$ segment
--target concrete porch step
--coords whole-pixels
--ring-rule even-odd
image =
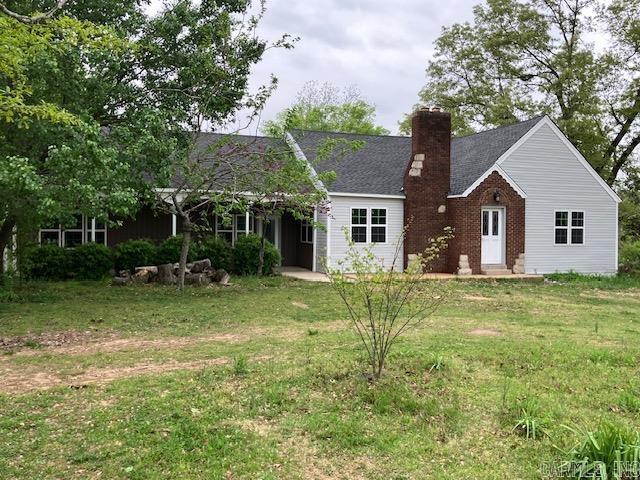
[[[508,269],[506,265],[502,264],[503,265],[481,265],[481,273],[484,275],[498,276],[511,275],[513,273],[511,269]]]

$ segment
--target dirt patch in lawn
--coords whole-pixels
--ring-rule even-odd
[[[478,329],[474,329],[467,332],[469,335],[480,336],[490,336],[494,337],[503,335],[502,334],[502,333],[497,330],[489,328],[476,328]]]
[[[475,301],[489,301],[493,300],[492,298],[484,296],[474,295],[464,295],[463,298],[464,300]]]
[[[11,394],[17,394],[46,389],[66,385],[70,388],[80,389],[93,384],[104,384],[118,379],[151,374],[159,374],[182,370],[195,370],[213,366],[228,364],[231,360],[227,356],[213,359],[189,362],[181,362],[173,361],[162,363],[140,363],[125,367],[107,368],[90,368],[77,375],[69,376],[64,376],[30,367],[17,369],[9,366],[0,366],[0,393]],[[262,356],[251,359],[255,361],[268,360],[270,356]]]
[[[116,338],[96,341],[95,339],[72,344],[34,349],[35,348],[26,348],[14,353],[17,356],[31,356],[38,355],[44,352],[53,354],[66,355],[78,355],[100,353],[109,353],[128,350],[170,349],[183,347],[200,343],[215,342],[236,343],[250,340],[250,335],[233,334],[232,333],[194,337],[172,337],[156,339],[147,339],[134,337],[130,338]]]
[[[290,303],[294,306],[298,308],[305,309],[305,310],[310,308],[309,307],[307,304],[301,302],[293,301]]]

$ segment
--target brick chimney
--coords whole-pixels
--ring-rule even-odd
[[[404,174],[404,192],[406,196],[404,211],[405,225],[409,225],[404,245],[405,267],[411,255],[424,251],[428,244],[428,240],[441,235],[445,227],[450,225],[447,209],[447,202],[450,186],[451,115],[436,107],[423,108],[415,112],[412,118],[412,155]],[[434,271],[439,272],[446,271],[446,250],[432,266]]]

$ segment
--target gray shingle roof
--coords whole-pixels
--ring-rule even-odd
[[[320,132],[313,131],[295,131],[293,136],[307,158],[319,172],[334,170],[338,178],[328,189],[333,192],[398,195],[402,193],[404,171],[410,160],[411,154],[411,137],[381,136]],[[536,124],[543,118],[537,117],[529,120],[463,137],[453,138],[451,146],[451,171],[450,194],[461,194],[476,180],[497,161],[500,156],[505,152]],[[362,142],[362,147],[354,153],[332,156],[316,163],[316,153],[325,139]]]

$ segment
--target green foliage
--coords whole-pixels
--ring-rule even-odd
[[[623,243],[620,249],[619,255],[620,269],[621,272],[630,273],[640,273],[640,240],[635,240],[637,241]]]
[[[234,271],[241,275],[255,275],[259,273],[260,252],[262,240],[258,235],[241,236],[236,242],[234,247],[233,256]],[[262,275],[272,275],[276,266],[281,262],[280,254],[274,245],[265,239],[264,260]]]
[[[152,241],[145,239],[133,239],[120,243],[115,247],[114,254],[115,267],[117,271],[126,270],[133,272],[136,267],[154,264],[157,257],[156,246]]]
[[[427,82],[419,95],[423,105],[439,105],[452,114],[452,124],[455,135],[468,134],[479,128],[484,129],[513,123],[518,120],[544,114],[550,115],[593,166],[610,184],[633,165],[634,153],[640,139],[640,128],[637,121],[640,111],[640,92],[636,74],[640,59],[637,19],[640,14],[640,2],[633,0],[574,2],[541,2],[537,0],[489,0],[475,6],[473,22],[455,24],[445,28],[435,43],[435,52],[427,68]],[[603,49],[594,49],[591,40],[594,34],[608,39],[609,43]],[[406,117],[401,130],[410,131],[410,119]]]
[[[616,403],[618,408],[624,412],[635,413],[640,413],[640,395],[635,391],[631,390],[627,390],[620,394]]]
[[[265,122],[263,130],[268,135],[280,138],[285,132],[297,129],[375,135],[388,135],[389,131],[383,127],[375,125],[375,107],[361,98],[359,92],[352,89],[347,89],[342,92],[337,88],[328,83],[319,86],[316,82],[308,82],[298,94],[296,102],[289,108],[279,113],[275,120]]]
[[[67,250],[69,259],[69,271],[74,278],[84,280],[97,280],[106,277],[113,268],[113,254],[111,250],[104,245],[96,243],[87,243]]]
[[[446,297],[446,286],[438,282],[424,282],[424,274],[447,247],[450,240],[453,236],[452,230],[447,226],[441,236],[430,240],[426,248],[411,261],[404,272],[397,272],[398,265],[402,265],[402,248],[406,232],[406,228],[396,240],[394,255],[386,260],[375,255],[372,244],[361,245],[354,242],[347,228],[343,230],[348,247],[346,255],[333,266],[325,262],[324,267],[332,286],[346,307],[349,315],[348,322],[357,334],[365,351],[373,379],[379,379],[384,369],[387,357],[396,339],[409,329],[417,327],[436,310]]]
[[[239,376],[247,374],[249,370],[247,357],[244,355],[239,355],[234,357],[233,370],[234,374]]]
[[[198,259],[203,259],[207,258],[211,260],[212,266],[217,269],[221,268],[229,272],[232,270],[233,260],[233,251],[231,246],[228,241],[220,237],[211,235],[200,240],[195,247]]]
[[[180,258],[180,254],[182,246],[183,236],[181,235],[176,235],[170,237],[165,240],[157,247],[155,261],[156,264],[178,263]],[[189,262],[197,260],[198,253],[197,248],[190,248],[188,253],[187,260]]]
[[[583,439],[566,454],[570,457],[571,468],[575,473],[573,478],[582,479],[591,478],[605,480],[624,480],[631,477],[626,475],[631,473],[624,468],[637,468],[640,457],[640,434],[626,426],[604,421],[595,431],[568,428]]]
[[[528,439],[540,439],[547,434],[548,420],[539,404],[537,399],[533,397],[528,396],[523,399],[516,402],[512,408],[515,419],[515,425],[512,429],[512,433],[516,433]]]
[[[69,270],[69,262],[68,251],[63,248],[56,245],[44,245],[26,249],[22,259],[22,272],[25,277],[29,279],[46,280],[60,280],[68,277]]]

